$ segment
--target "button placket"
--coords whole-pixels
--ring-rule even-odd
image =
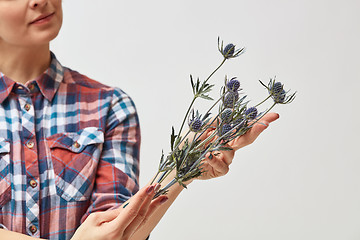
[[[23,140],[24,148],[24,156],[25,166],[27,170],[27,174],[28,180],[26,189],[27,199],[25,204],[27,209],[26,218],[28,228],[27,232],[34,236],[38,236],[40,231],[39,230],[39,225],[37,224],[39,220],[40,208],[39,202],[40,196],[39,188],[40,184],[39,172],[39,168],[37,145],[35,131],[36,133],[35,124],[35,110],[30,94],[25,94],[19,95],[19,102],[22,112],[21,116],[22,130],[24,138]]]

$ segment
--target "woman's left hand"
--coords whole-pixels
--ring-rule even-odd
[[[202,179],[202,180],[214,178],[224,175],[228,173],[230,164],[231,164],[234,157],[236,151],[241,148],[254,142],[259,135],[268,127],[270,123],[278,119],[279,115],[276,113],[268,113],[245,134],[233,140],[227,144],[234,150],[215,152],[212,154],[209,153],[203,163],[202,167],[204,172],[198,179]],[[207,132],[207,136],[211,135],[211,131]]]

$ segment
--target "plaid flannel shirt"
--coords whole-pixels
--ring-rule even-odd
[[[0,72],[0,227],[35,237],[51,239],[70,239],[79,225],[83,222],[90,213],[118,207],[138,190],[140,133],[138,118],[135,107],[129,96],[119,89],[106,86],[68,68],[63,67],[51,52],[51,66],[39,77],[23,85],[15,82]]]

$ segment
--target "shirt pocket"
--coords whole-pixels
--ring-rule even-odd
[[[10,172],[10,142],[4,138],[0,138],[0,209],[3,206],[10,200],[11,196]]]
[[[89,127],[76,132],[68,132],[55,134],[47,138],[48,145],[50,149],[51,161],[54,169],[57,194],[67,201],[85,201],[89,199],[92,191],[96,175],[96,171],[104,140],[104,135],[102,131],[95,127]]]

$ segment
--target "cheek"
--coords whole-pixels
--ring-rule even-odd
[[[24,16],[24,13],[17,11],[12,10],[6,11],[6,9],[2,9],[0,12],[0,37],[5,38],[10,37],[8,38],[12,38],[20,35],[24,30],[23,25],[24,27],[25,19],[21,16]]]
[[[57,13],[56,14],[57,20],[57,24],[61,25],[59,27],[63,26],[62,25],[63,17],[62,5],[62,1],[60,0],[53,0],[52,3]]]

